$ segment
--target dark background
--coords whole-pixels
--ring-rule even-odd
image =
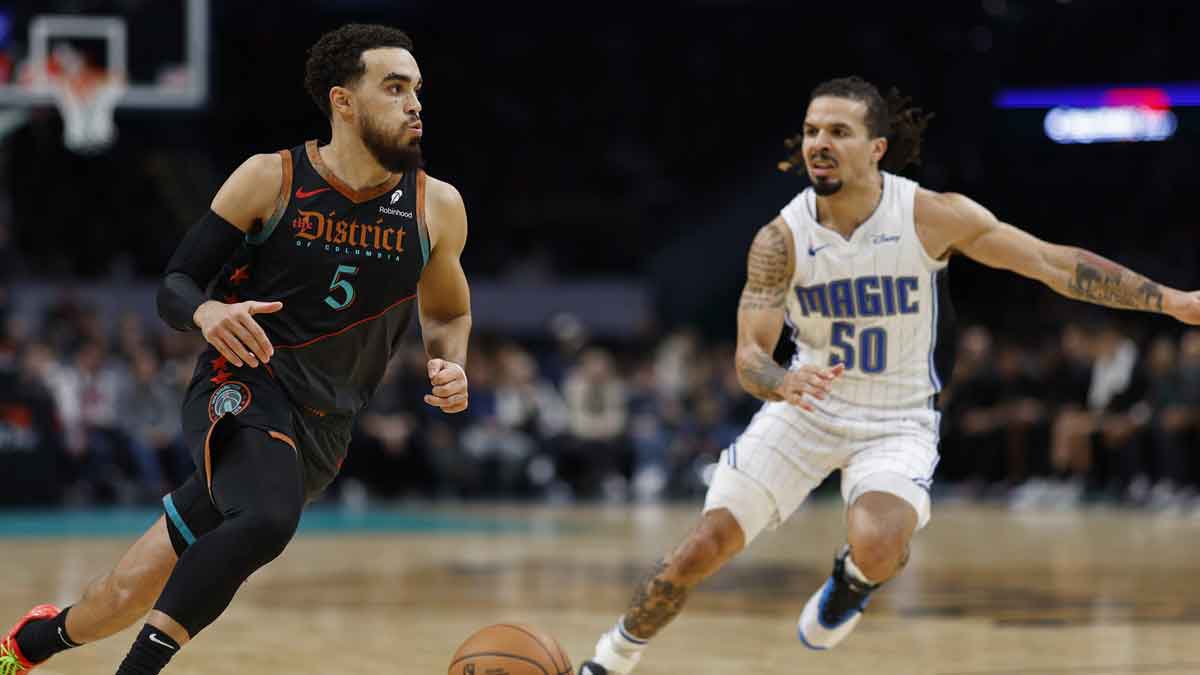
[[[155,276],[184,229],[200,215],[220,182],[245,156],[328,136],[328,128],[302,87],[305,50],[322,32],[348,21],[384,22],[410,31],[424,78],[425,153],[430,173],[455,184],[465,197],[472,229],[463,264],[477,279],[551,270],[555,278],[632,278],[647,282],[658,298],[664,324],[691,323],[717,334],[729,334],[749,239],[805,182],[775,170],[784,138],[799,129],[810,89],[823,79],[857,73],[885,87],[895,86],[937,115],[928,130],[923,163],[905,172],[932,189],[964,192],[1009,221],[1048,239],[1087,246],[1172,285],[1198,286],[1193,194],[1200,185],[1192,165],[1200,111],[1179,108],[1180,130],[1169,142],[1062,146],[1047,140],[1041,130],[1042,111],[997,111],[991,99],[1003,87],[1179,81],[1200,78],[1194,40],[1200,9],[1193,3],[1048,2],[838,3],[699,2],[500,9],[445,2],[291,2],[214,2],[211,104],[196,112],[118,112],[119,142],[107,155],[85,160],[62,148],[58,115],[45,113],[4,143],[2,155],[14,243],[27,264],[23,274],[54,277]],[[953,266],[954,296],[966,317],[993,324],[1037,320],[1049,299],[1037,285],[961,261]],[[133,54],[178,51],[179,27],[161,3],[50,0],[7,5],[14,18],[33,12],[127,10]]]

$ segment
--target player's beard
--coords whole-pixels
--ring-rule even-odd
[[[843,184],[841,180],[822,178],[812,178],[812,186],[815,193],[819,196],[829,196],[835,194],[842,188]]]
[[[819,196],[829,196],[838,192],[843,187],[843,182],[839,179],[831,178],[827,176],[813,176],[810,165],[809,173],[809,177],[815,193]],[[835,168],[839,164],[831,155],[824,151],[817,151],[816,154],[810,155],[810,160],[814,162],[816,161],[831,162]]]
[[[369,117],[364,117],[360,127],[361,138],[364,145],[378,163],[390,172],[401,173],[420,168],[423,163],[419,136],[408,142],[402,140],[402,136],[385,132]]]

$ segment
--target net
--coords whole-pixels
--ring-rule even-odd
[[[105,69],[93,67],[68,50],[56,50],[47,66],[46,86],[51,89],[64,126],[64,144],[73,151],[82,154],[95,154],[105,151],[115,142],[117,133],[114,119],[115,109],[125,93],[126,86],[123,76],[108,73]]]

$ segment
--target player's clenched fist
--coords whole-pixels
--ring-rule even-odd
[[[279,312],[284,305],[280,302],[267,302],[249,301],[230,304],[209,300],[196,309],[193,319],[207,341],[234,366],[240,367],[246,364],[256,368],[260,363],[268,363],[274,350],[262,328],[252,316],[256,314]]]
[[[431,394],[424,395],[424,401],[428,404],[438,408],[447,413],[456,413],[465,410],[468,406],[468,381],[464,370],[459,364],[436,358],[428,361],[428,373],[432,387]]]
[[[828,394],[833,383],[844,371],[844,364],[839,364],[829,368],[823,368],[810,365],[803,365],[799,369],[789,371],[775,391],[784,401],[808,411],[814,411],[813,406],[805,400],[805,395],[818,399],[824,399]]]

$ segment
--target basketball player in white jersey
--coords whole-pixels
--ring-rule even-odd
[[[1191,324],[1200,323],[1200,294],[1169,289],[1088,251],[1048,243],[1003,222],[966,196],[933,192],[881,168],[898,170],[919,157],[920,138],[928,118],[896,96],[886,101],[873,85],[855,77],[826,81],[813,92],[792,164],[804,166],[812,184],[757,233],[748,255],[748,278],[739,304],[736,367],[743,388],[766,403],[737,440],[723,454],[710,486],[700,522],[681,544],[655,567],[615,626],[601,636],[592,659],[581,664],[580,675],[621,675],[633,671],[650,639],[680,612],[690,590],[725,564],[764,531],[782,524],[833,469],[842,470],[841,491],[847,506],[847,544],[836,557],[831,577],[810,598],[800,614],[797,637],[808,648],[822,650],[839,644],[857,624],[872,592],[906,565],[911,536],[930,521],[929,489],[938,459],[937,395],[950,373],[946,264],[953,252],[1042,282],[1065,296],[1112,307],[1165,313]],[[798,352],[788,369],[778,366],[771,357],[785,322],[790,327]]]

